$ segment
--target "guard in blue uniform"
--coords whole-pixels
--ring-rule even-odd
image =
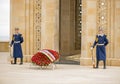
[[[104,34],[102,28],[101,30],[100,28],[99,33],[100,34],[96,35],[96,39],[92,47],[90,48],[93,49],[96,45],[96,68],[98,68],[99,62],[100,61],[102,60],[104,64],[104,67],[102,68],[106,69],[106,45],[108,44],[108,40],[106,35]]]
[[[13,34],[11,44],[10,46],[12,47],[13,44],[13,51],[14,63],[12,64],[16,64],[17,58],[21,58],[20,66],[22,63],[23,65],[23,55],[22,50],[21,43],[23,43],[23,39],[22,34],[19,33],[19,28],[15,28],[15,34]]]

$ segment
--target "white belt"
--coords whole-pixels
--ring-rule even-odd
[[[98,44],[96,45],[102,46],[105,44]]]
[[[14,41],[14,43],[20,43],[20,41]]]

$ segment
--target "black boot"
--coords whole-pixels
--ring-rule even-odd
[[[16,64],[17,58],[14,58],[14,63],[11,64]]]
[[[103,63],[104,65],[103,69],[106,69],[106,61],[104,59]]]
[[[95,69],[96,67],[96,69],[100,67],[98,67],[99,65],[99,61],[97,59],[96,65]]]
[[[23,58],[21,58],[20,66],[21,65],[23,64]]]

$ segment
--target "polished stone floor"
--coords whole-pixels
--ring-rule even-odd
[[[7,53],[0,53],[0,84],[120,84],[120,67],[114,67],[108,66],[105,70],[100,67],[100,69],[93,69],[91,68],[93,67],[89,66],[71,65],[57,64],[57,66],[55,70],[52,70],[51,67],[48,67],[48,69],[41,69],[40,67],[31,65],[30,63],[25,63],[22,65],[16,64],[18,65],[12,65],[7,61],[9,54]]]

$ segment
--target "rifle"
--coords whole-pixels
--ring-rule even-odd
[[[13,59],[11,46],[9,46],[9,50],[10,56],[10,63],[13,64]]]
[[[91,49],[91,51],[92,63],[93,68],[95,68],[95,60],[93,54],[93,49]],[[90,42],[90,47],[92,47],[92,44]]]

